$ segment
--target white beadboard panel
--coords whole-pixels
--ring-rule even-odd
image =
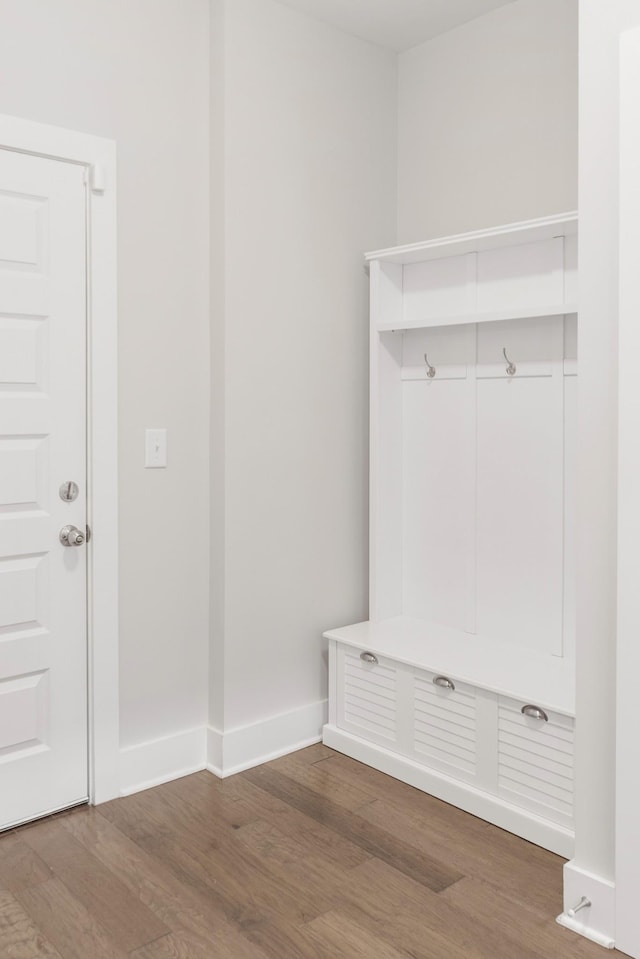
[[[407,265],[403,269],[403,295],[404,325],[408,326],[421,323],[434,316],[455,315],[475,312],[476,254],[472,253],[460,256],[448,257]]]
[[[564,355],[565,361],[572,361],[577,362],[578,356],[578,319],[577,314],[570,314],[565,316],[564,321]]]
[[[370,527],[370,614],[373,619],[382,619],[400,614],[402,606],[402,400],[402,334],[387,333],[380,335],[372,328],[370,375],[370,501],[369,505]]]
[[[562,354],[563,350],[562,319],[549,322],[539,343],[534,344],[531,330],[525,325],[515,332],[506,352],[517,366],[522,356],[530,361],[535,350],[538,360],[551,362],[556,373],[550,377],[523,377],[479,378],[477,382],[477,632],[497,640],[558,655],[562,652],[563,586],[563,508],[564,446]],[[478,334],[478,354],[480,362],[508,338],[507,330],[496,343],[496,330],[482,327]]]
[[[393,661],[381,660],[376,664],[363,661],[359,653],[347,648],[339,648],[337,660],[338,684],[338,725],[348,731],[361,734],[371,741],[393,746],[398,742],[398,672],[403,668]]]
[[[481,377],[483,367],[496,365],[505,370],[506,364],[503,354],[504,347],[518,371],[521,364],[542,364],[547,367],[562,360],[563,317],[552,316],[515,319],[506,322],[492,322],[479,325],[477,335],[477,352],[478,376]]]
[[[475,555],[475,382],[473,378],[443,380],[436,378],[425,381],[404,381],[403,386],[402,516],[403,610],[405,615],[426,620],[465,631],[474,631]]]
[[[500,796],[555,822],[570,827],[573,821],[573,721],[567,717],[549,713],[548,722],[527,717],[520,712],[523,704],[505,697],[500,697],[498,711],[498,792]]]
[[[507,308],[515,308],[525,305],[542,305],[564,302],[564,263],[563,238],[559,237],[520,246],[479,252],[477,262],[477,312],[487,312]]]
[[[564,775],[569,775],[565,770],[573,770],[573,750],[571,742],[565,743],[560,739],[551,745],[547,745],[540,736],[538,730],[529,735],[520,728],[517,723],[510,725],[503,721],[500,732],[501,748],[505,754],[518,758],[522,755],[523,742],[526,742],[526,750],[532,755],[534,763],[538,761],[535,757],[539,757],[539,764]]]
[[[402,359],[402,380],[429,381],[428,370],[425,359],[427,357],[429,364],[435,371],[433,379],[466,379],[470,372],[470,368],[475,364],[475,324],[456,326],[405,330],[403,336]]]
[[[571,234],[564,237],[564,298],[566,303],[577,303],[579,291],[578,278],[578,234]]]
[[[413,681],[414,702],[413,707],[413,751],[415,758],[434,768],[460,779],[474,781],[476,777],[477,749],[476,689],[457,682],[453,690],[434,685],[435,674],[416,674]]]
[[[563,590],[563,655],[569,659],[575,661],[576,651],[576,589],[577,567],[577,526],[576,505],[578,478],[577,470],[578,402],[578,378],[574,376],[564,376],[564,523]]]
[[[475,364],[476,354],[476,334],[475,323],[451,327],[433,327],[422,329],[413,329],[404,331],[402,339],[402,367],[424,366],[424,353],[428,354],[430,362],[436,369],[443,367],[469,366]]]

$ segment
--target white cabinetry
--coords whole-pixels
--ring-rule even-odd
[[[331,676],[330,719],[323,735],[326,743],[566,856],[572,853],[572,778],[575,543],[573,518],[577,353],[577,218],[568,215],[371,254],[371,374],[370,621],[328,632]]]

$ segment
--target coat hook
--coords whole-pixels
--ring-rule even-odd
[[[426,352],[424,355],[424,359],[427,369],[427,376],[431,379],[435,377],[436,373],[436,369],[429,363],[428,358]]]
[[[506,352],[506,348],[503,348],[503,352],[504,358],[508,365],[506,369],[507,375],[511,376],[515,375],[516,371],[516,366],[508,357]]]

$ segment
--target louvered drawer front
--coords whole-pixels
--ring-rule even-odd
[[[523,703],[500,696],[498,719],[498,788],[501,797],[557,823],[569,827],[573,827],[573,757],[574,723],[571,718],[547,711],[548,721],[527,717],[521,713]]]
[[[435,769],[462,780],[471,781],[475,779],[477,762],[476,691],[471,687],[454,680],[455,689],[449,689],[433,684],[437,674],[421,673],[414,677],[413,742],[414,758]]]
[[[398,664],[378,657],[377,663],[363,661],[358,650],[347,648],[338,650],[338,725],[345,730],[354,732],[369,740],[392,748],[397,740],[397,700]]]

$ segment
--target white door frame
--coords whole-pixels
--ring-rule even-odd
[[[637,907],[638,877],[640,873],[640,833],[638,829],[638,804],[640,797],[640,771],[637,764],[638,735],[636,725],[638,671],[640,667],[640,600],[637,581],[640,510],[638,502],[638,484],[640,480],[640,394],[637,364],[640,347],[640,285],[638,281],[638,258],[640,254],[640,179],[638,175],[640,160],[640,26],[620,34],[620,133],[619,336],[618,581],[616,764],[616,946],[629,955],[640,956],[640,924]]]
[[[85,166],[87,179],[87,429],[88,522],[93,533],[88,549],[88,668],[89,798],[92,803],[102,802],[120,795],[119,756],[118,588],[117,331],[116,148],[114,141],[0,114],[0,148]]]

